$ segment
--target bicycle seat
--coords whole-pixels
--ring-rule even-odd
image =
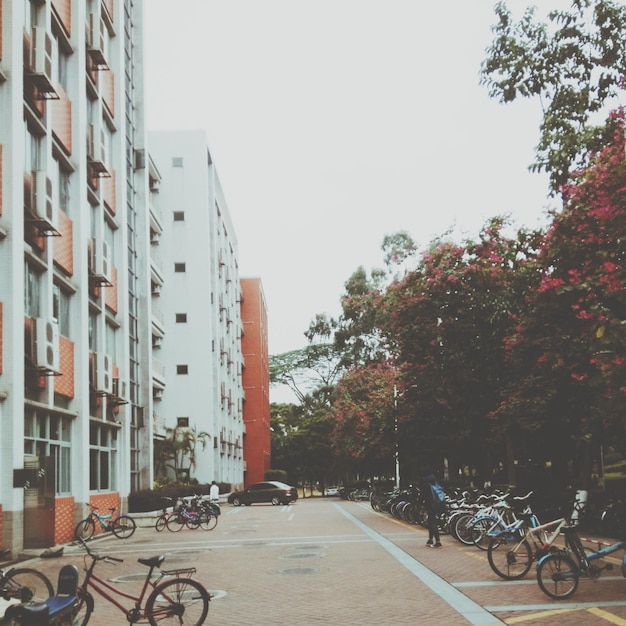
[[[165,560],[165,556],[161,555],[162,556],[157,556],[146,558],[138,558],[138,562],[149,567],[160,567]]]

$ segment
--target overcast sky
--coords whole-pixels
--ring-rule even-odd
[[[304,332],[317,312],[337,315],[344,283],[360,264],[367,269],[383,266],[380,246],[385,235],[406,229],[421,247],[453,226],[460,235],[474,236],[488,217],[511,213],[517,226],[545,225],[545,208],[550,205],[546,177],[527,172],[538,138],[539,102],[519,102],[504,106],[490,99],[478,76],[495,18],[492,0],[450,0],[442,3],[413,0],[177,0],[175,10],[171,0],[146,0],[146,106],[149,130],[205,129],[239,242],[240,274],[262,278],[268,306],[271,355],[305,346]],[[534,0],[543,15],[548,8],[570,6],[563,0]],[[518,18],[529,2],[512,0],[507,3]]]

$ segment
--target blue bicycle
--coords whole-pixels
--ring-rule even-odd
[[[115,536],[122,539],[132,536],[136,529],[136,523],[129,515],[123,514],[115,516],[116,507],[112,507],[109,514],[103,515],[97,513],[98,507],[90,505],[91,510],[89,516],[77,524],[74,534],[77,541],[86,541],[92,538],[96,531],[96,525],[97,523],[103,532],[112,531]]]
[[[574,526],[567,526],[562,529],[565,539],[565,548],[556,552],[549,554],[540,559],[537,568],[537,578],[540,589],[550,598],[559,600],[570,597],[576,590],[581,576],[596,581],[600,576],[602,571],[614,569],[612,563],[601,563],[602,558],[619,550],[626,550],[626,545],[625,541],[619,541],[598,550],[591,550],[583,546],[582,542]],[[622,563],[622,573],[626,577],[626,556]]]

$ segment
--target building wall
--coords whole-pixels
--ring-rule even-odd
[[[245,427],[244,448],[244,456],[246,468],[245,477],[245,485],[265,480],[265,474],[271,467],[271,448],[268,339],[267,308],[260,278],[241,278],[242,295],[241,312],[243,328],[242,349],[245,366],[243,372],[243,383],[245,398],[243,413]]]
[[[215,166],[211,158],[205,133],[196,130],[149,133],[149,153],[162,177],[158,195],[163,214],[163,231],[158,245],[164,280],[158,298],[165,331],[158,354],[164,373],[155,410],[159,415],[160,434],[164,436],[179,424],[194,430],[198,437],[195,467],[191,467],[191,475],[201,482],[219,481],[241,486],[243,479],[243,406],[241,340],[240,293],[237,255],[237,241]]]
[[[142,24],[142,0],[0,0],[0,266],[3,270],[0,285],[0,424],[0,502],[2,506],[2,544],[18,552],[39,533],[54,542],[71,539],[74,523],[85,515],[90,498],[102,495],[124,501],[131,488],[130,438],[133,407],[116,393],[129,379],[128,224],[145,211],[133,188],[147,189],[147,172],[127,167],[136,146],[128,143],[144,141],[139,120],[126,117],[126,99],[136,104],[127,111],[141,110],[143,81],[128,82],[127,75],[143,76],[139,34],[131,30]],[[29,509],[29,518],[43,522],[51,510],[54,523],[41,528],[24,526],[24,511]],[[149,282],[142,274],[139,297],[146,299]],[[147,235],[142,229],[138,245],[147,250]]]

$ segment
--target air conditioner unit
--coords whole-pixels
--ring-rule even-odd
[[[52,87],[52,55],[53,45],[51,37],[43,26],[36,26],[32,28],[31,51],[31,68],[34,76],[39,77],[38,86],[44,86]]]
[[[154,283],[151,288],[151,294],[154,295],[158,295],[162,292],[161,291],[162,286],[158,283]]]
[[[151,243],[158,243],[160,239],[161,235],[161,233],[156,231],[152,231],[151,233],[150,240]]]
[[[32,328],[33,347],[32,354],[34,360],[37,367],[48,371],[59,372],[60,353],[59,348],[59,331],[57,322],[43,318],[34,318]]]
[[[107,242],[101,239],[96,238],[92,238],[90,245],[89,262],[89,268],[92,274],[99,279],[106,281],[110,281],[110,272],[111,264],[109,256],[109,247]]]
[[[116,398],[122,400],[126,400],[126,381],[122,380],[118,377],[113,377],[112,395]]]
[[[163,338],[164,337],[158,336],[153,336],[152,340],[152,344],[153,348],[158,348],[162,346]]]
[[[111,394],[113,390],[112,361],[110,356],[104,353],[98,352],[96,358],[96,390],[103,393]]]
[[[163,396],[163,392],[164,390],[160,388],[153,388],[153,399],[157,400],[161,400]]]
[[[45,171],[33,171],[31,182],[32,188],[31,208],[38,221],[44,224],[45,228],[52,230],[56,230],[57,226],[57,212],[53,201],[52,192],[52,183],[51,179],[47,177]]]
[[[95,13],[90,13],[88,17],[86,42],[89,55],[94,62],[96,69],[107,69],[107,65],[104,52],[105,48],[105,25],[103,20]]]
[[[102,126],[103,122],[98,116],[95,121],[87,125],[87,152],[90,165],[96,173],[101,174],[108,172],[106,164],[105,139],[104,130]]]

